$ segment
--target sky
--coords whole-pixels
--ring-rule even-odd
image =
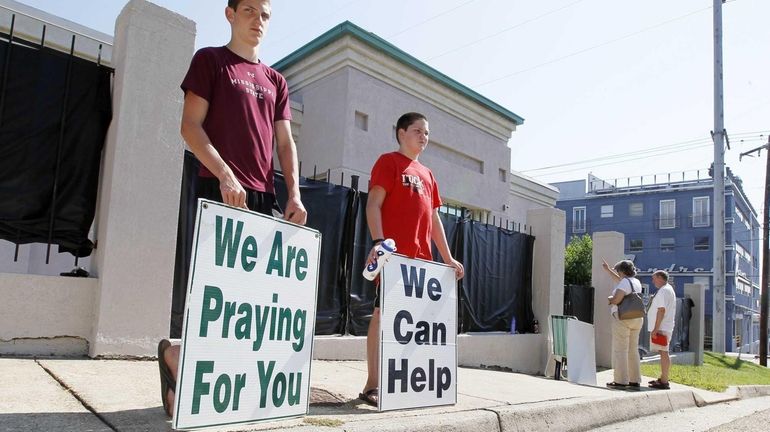
[[[635,178],[673,172],[694,175],[694,170],[706,170],[714,158],[710,132],[714,127],[713,88],[713,0],[272,0],[273,16],[260,53],[264,62],[271,65],[346,19],[381,37],[429,65],[526,119],[511,136],[512,169],[543,182],[585,179],[589,172],[603,179]],[[724,153],[726,163],[743,181],[744,189],[756,211],[762,212],[766,156],[739,158],[739,154],[767,143],[770,130],[770,7],[769,0],[729,0],[723,6],[724,99],[725,125],[732,147]],[[110,35],[114,34],[114,23],[126,0],[19,0],[28,5]],[[153,0],[157,4],[194,20],[197,24],[196,47],[225,45],[229,39],[229,27],[224,17],[225,0]]]

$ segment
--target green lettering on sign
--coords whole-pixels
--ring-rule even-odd
[[[242,221],[237,222],[235,238],[233,238],[233,219],[227,218],[223,233],[222,228],[222,217],[217,214],[216,219],[215,264],[221,267],[224,261],[225,253],[227,256],[227,267],[234,268],[237,252],[237,247],[240,241],[243,225]]]
[[[209,394],[211,384],[203,382],[203,374],[213,373],[214,361],[198,361],[196,364],[194,385],[193,394],[193,400],[191,414],[198,414],[200,411],[200,400],[202,395]]]
[[[273,271],[277,271],[278,275],[282,277],[284,275],[283,266],[282,234],[280,231],[276,231],[272,247],[270,256],[267,267],[266,274],[272,274]]]

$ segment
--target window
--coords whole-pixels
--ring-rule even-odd
[[[693,220],[692,218],[693,227],[708,227],[710,224],[710,218],[709,199],[708,195],[703,197],[697,197],[693,198]]]
[[[581,233],[586,231],[586,207],[573,207],[573,233]]]
[[[630,240],[629,247],[629,251],[632,252],[641,252],[643,249],[643,240],[638,239],[636,240]]]
[[[675,246],[675,242],[674,238],[661,238],[660,241],[660,250],[663,251],[673,251]]]
[[[643,216],[644,211],[644,207],[643,203],[633,203],[629,204],[629,216],[633,216],[637,217],[639,216]]]
[[[507,178],[507,170],[503,169],[499,169],[499,177],[501,182],[506,182]]]
[[[753,295],[752,294],[752,290],[750,285],[743,281],[739,279],[736,284],[736,291],[740,293],[749,296]]]
[[[747,250],[739,244],[737,243],[736,242],[735,247],[738,258],[742,258],[748,262],[748,263],[752,263],[752,257],[748,250]]]
[[[368,131],[368,115],[357,111],[355,113],[355,127],[363,131]]]
[[[748,227],[746,228],[750,228],[750,221],[746,216],[741,210],[740,208],[736,207],[735,208],[735,217],[742,222]]]
[[[660,210],[659,229],[668,229],[676,227],[676,212],[675,208],[676,200],[662,200],[659,202]]]
[[[694,250],[699,251],[705,251],[709,250],[710,244],[710,238],[707,236],[699,236],[694,238]]]
[[[612,205],[602,205],[601,208],[601,218],[609,218],[613,217],[614,211],[614,206]]]
[[[459,217],[463,217],[463,213],[462,209],[463,208],[446,205],[441,205],[439,208],[439,212]]]

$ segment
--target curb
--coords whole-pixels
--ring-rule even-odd
[[[744,385],[740,386],[732,386],[728,388],[728,391],[736,395],[740,399],[745,399],[759,397],[770,396],[770,385]]]
[[[586,401],[575,404],[527,409],[523,409],[511,406],[489,409],[498,413],[500,420],[500,432],[527,431],[574,431],[587,430],[640,417],[667,412],[674,412],[680,409],[696,407],[696,402],[693,392],[685,390],[664,392],[646,392],[642,394]]]
[[[500,422],[496,413],[482,409],[477,410],[410,417],[402,417],[385,420],[374,420],[350,422],[339,427],[346,432],[403,432],[411,431],[428,432],[462,432],[466,431],[483,432],[500,432]]]
[[[304,425],[293,430],[300,432],[317,430],[347,432],[369,432],[373,431],[394,432],[458,432],[463,431],[486,432],[551,431],[582,431],[646,416],[696,407],[696,401],[693,392],[688,390],[675,390],[664,392],[647,392],[573,403],[569,399],[563,400],[555,406],[509,405],[435,415],[420,415],[386,420],[382,419],[347,422],[341,425],[327,428],[315,428]]]

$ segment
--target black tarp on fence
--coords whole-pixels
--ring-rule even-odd
[[[460,282],[460,331],[510,331],[512,317],[516,317],[516,330],[520,333],[533,332],[533,322],[531,280],[532,256],[534,237],[521,233],[508,231],[498,227],[470,220],[464,220],[460,225],[461,231],[460,257],[466,269],[466,275]]]
[[[11,46],[6,39],[0,42],[0,238],[19,244],[36,242],[58,244],[60,250],[79,256],[88,256],[94,246],[87,236],[95,214],[101,153],[111,118],[111,69],[86,60],[47,48],[35,47],[17,40]]]
[[[322,246],[319,278],[316,335],[340,334],[366,335],[374,306],[374,286],[360,274],[371,245],[365,214],[367,195],[352,188],[301,178],[300,185],[302,200],[308,212],[307,226],[322,232]],[[511,317],[516,316],[518,332],[531,332],[533,323],[531,276],[534,237],[465,218],[442,213],[441,218],[452,254],[466,266],[466,276],[459,284],[460,296],[458,325],[460,332],[509,330]],[[187,278],[179,270],[183,260],[189,260],[189,247],[180,234],[178,241],[177,268],[174,285],[171,333],[173,338],[180,334]],[[183,185],[179,225],[179,233],[191,232],[194,221],[196,203],[190,194],[186,199]],[[287,198],[283,176],[276,174],[277,201],[283,206]],[[185,158],[185,182],[194,183],[194,177],[187,174],[196,172],[192,165],[198,163],[188,154]],[[434,250],[434,258],[440,261],[439,253]]]
[[[581,321],[593,324],[594,304],[594,288],[589,286],[571,285],[565,285],[564,290],[564,315],[574,316]]]

